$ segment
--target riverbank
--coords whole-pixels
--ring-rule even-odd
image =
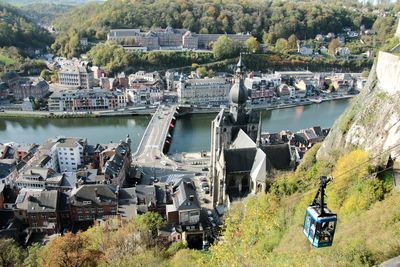
[[[0,143],[14,142],[21,143],[34,143],[41,144],[49,138],[61,135],[65,136],[80,137],[88,140],[92,144],[105,144],[118,142],[125,139],[127,134],[131,135],[133,151],[137,148],[152,116],[129,116],[85,118],[42,118],[38,117],[32,118],[14,117],[0,119]],[[281,108],[270,111],[263,111],[261,117],[262,131],[269,132],[279,132],[284,129],[294,131],[318,125],[325,128],[329,128],[340,114],[347,108],[349,100],[326,101],[319,104],[288,108]],[[207,114],[196,114],[184,116],[176,120],[173,137],[171,142],[170,153],[205,151],[210,151],[211,122],[215,117],[215,112]]]
[[[114,110],[83,112],[59,112],[37,111],[25,111],[5,110],[0,113],[0,118],[51,118],[90,118],[113,117],[121,117],[140,116],[151,115],[155,112],[156,108],[131,108],[115,111]],[[304,106],[314,104],[318,104],[323,102],[351,98],[356,95],[341,95],[337,96],[331,96],[323,98],[318,98],[318,102],[314,99],[310,100],[306,100],[299,102],[294,101],[293,99],[291,103],[280,102],[282,103],[267,103],[253,104],[251,108],[254,110],[265,111],[263,110],[270,111],[277,109],[292,108],[298,106]],[[221,109],[221,107],[210,107],[212,108],[204,107],[205,108],[198,107],[196,108],[190,108],[181,113],[180,116],[195,114],[205,114],[218,113]]]

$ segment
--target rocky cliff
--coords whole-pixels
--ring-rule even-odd
[[[368,151],[372,157],[376,157],[375,164],[385,163],[388,159],[389,153],[395,157],[400,156],[400,146],[387,153],[387,150],[400,143],[400,57],[384,52],[380,52],[376,61],[371,70],[366,86],[358,96],[353,99],[349,107],[334,124],[330,133],[322,145],[317,155],[319,159],[327,160],[331,160],[344,153],[357,147]]]

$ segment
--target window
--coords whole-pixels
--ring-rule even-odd
[[[82,213],[82,209],[78,208],[77,210],[76,208],[77,213]]]
[[[73,148],[68,149],[71,151],[73,151]]]
[[[78,218],[78,220],[83,220],[85,218],[81,215],[79,215]]]

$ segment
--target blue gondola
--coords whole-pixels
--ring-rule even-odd
[[[337,219],[337,215],[332,213],[326,206],[324,202],[325,190],[327,183],[333,179],[330,177],[322,176],[320,179],[320,187],[312,203],[307,207],[305,216],[304,220],[303,231],[305,235],[313,247],[319,248],[322,247],[327,247],[332,245],[336,226]]]

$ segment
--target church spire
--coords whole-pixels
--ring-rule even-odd
[[[233,116],[234,120],[238,123],[243,123],[243,120],[245,120],[245,109],[246,103],[248,96],[248,91],[244,84],[244,65],[242,59],[242,55],[240,54],[239,60],[236,66],[235,81],[230,91],[230,97],[231,105],[230,112]]]

